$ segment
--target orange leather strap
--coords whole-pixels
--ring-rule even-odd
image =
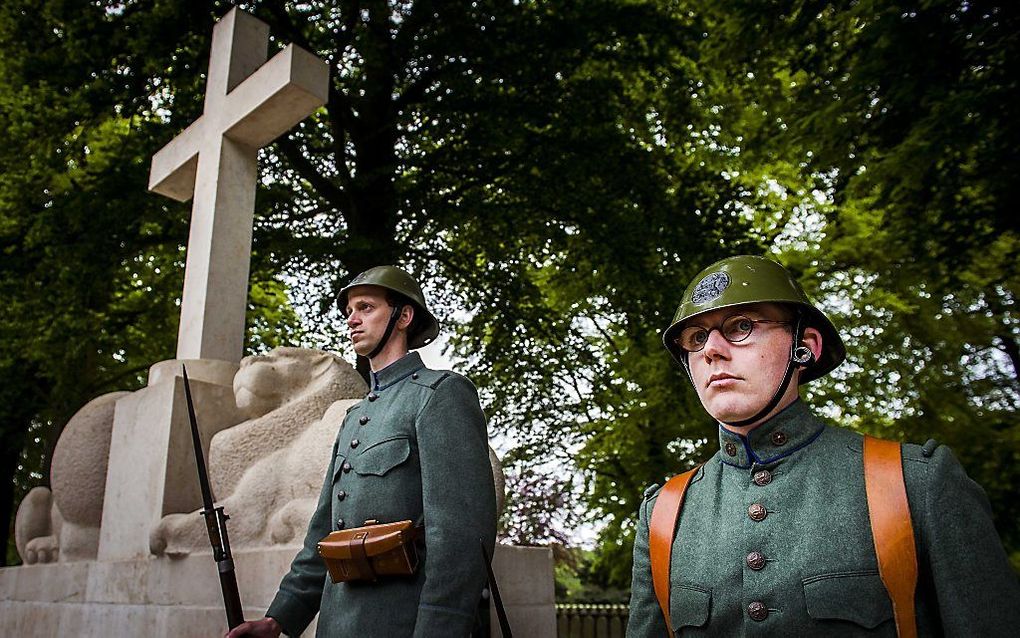
[[[914,536],[904,481],[901,448],[900,443],[864,436],[863,461],[865,484],[869,515],[880,575],[891,599],[899,638],[916,638],[917,634],[914,602],[918,571]]]
[[[700,465],[688,471],[671,478],[660,491],[652,511],[649,527],[649,552],[653,587],[665,620],[669,636],[674,636],[669,610],[670,588],[670,565],[673,542],[687,489],[692,477],[701,466]]]

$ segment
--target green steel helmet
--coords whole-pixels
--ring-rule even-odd
[[[802,318],[801,328],[812,327],[821,332],[823,349],[818,361],[804,370],[800,380],[801,384],[820,378],[842,363],[846,355],[844,344],[833,324],[808,298],[799,284],[783,266],[769,259],[757,256],[739,255],[720,260],[699,273],[687,288],[671,324],[663,334],[664,345],[677,361],[684,365],[686,354],[675,341],[689,319],[718,309],[754,303],[776,303],[792,305],[800,310]]]
[[[376,286],[398,293],[409,299],[415,310],[416,314],[420,313],[421,320],[418,328],[414,333],[408,335],[408,348],[413,349],[420,348],[432,342],[439,334],[439,322],[428,309],[421,288],[415,279],[407,272],[395,266],[377,266],[363,272],[350,281],[339,293],[337,303],[339,308],[345,315],[349,292],[354,287],[367,285]]]

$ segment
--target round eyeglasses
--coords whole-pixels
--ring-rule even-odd
[[[721,324],[712,327],[694,326],[689,326],[683,329],[679,336],[675,339],[675,343],[687,352],[697,352],[702,350],[705,346],[712,330],[718,329],[723,337],[730,343],[736,343],[746,340],[752,333],[757,323],[789,325],[790,321],[756,319],[737,314],[725,318]]]

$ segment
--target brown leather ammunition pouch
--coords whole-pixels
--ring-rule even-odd
[[[416,526],[409,520],[380,524],[370,519],[365,526],[332,532],[318,543],[318,553],[323,558],[333,582],[368,581],[373,582],[383,576],[401,576],[414,574],[418,566],[418,557],[415,541],[424,529]]]

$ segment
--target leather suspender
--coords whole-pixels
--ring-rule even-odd
[[[673,477],[662,487],[653,508],[649,528],[649,549],[653,587],[665,619],[670,638],[674,636],[669,610],[670,588],[669,578],[672,546],[686,492],[691,479],[701,465],[688,471]]]
[[[900,638],[916,638],[917,634],[914,601],[918,573],[915,542],[903,475],[901,447],[900,443],[864,436],[864,474],[869,515],[880,575],[892,601],[897,632]]]
[[[899,443],[865,436],[863,460],[866,495],[873,538],[881,577],[892,602],[898,638],[917,638],[914,600],[918,569],[913,531],[903,475],[901,447]],[[649,528],[649,550],[653,587],[670,636],[674,635],[669,609],[670,589],[670,566],[672,547],[688,485],[699,466],[669,480],[661,490],[653,507]]]

